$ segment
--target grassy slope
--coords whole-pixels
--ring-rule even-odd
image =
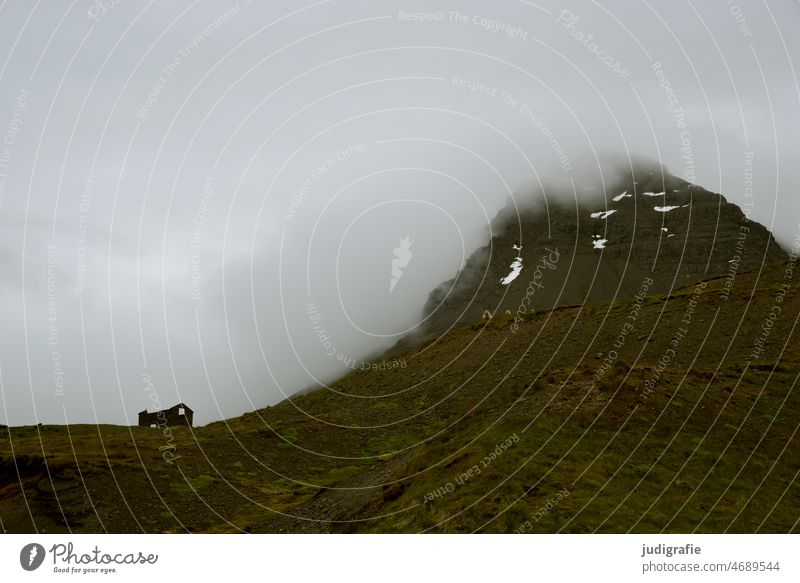
[[[739,274],[729,300],[721,292],[725,279],[712,280],[700,298],[685,335],[649,397],[641,390],[682,325],[694,288],[682,289],[670,298],[647,296],[612,368],[598,383],[595,376],[632,309],[632,302],[564,308],[530,317],[512,334],[508,318],[462,328],[416,352],[405,353],[408,368],[353,373],[332,386],[241,417],[195,429],[175,429],[177,463],[166,464],[159,450],[168,441],[156,430],[107,426],[12,428],[0,445],[0,520],[7,531],[147,532],[182,531],[510,532],[517,529],[533,532],[717,532],[796,531],[800,505],[800,437],[800,398],[796,389],[800,352],[794,330],[800,307],[796,284],[784,299],[764,354],[747,366],[752,347],[787,272],[783,263],[756,273]],[[485,457],[512,435],[516,442],[484,464]]]

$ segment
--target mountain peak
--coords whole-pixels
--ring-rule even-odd
[[[765,227],[748,219],[741,209],[718,194],[669,174],[662,166],[640,163],[626,171],[615,170],[613,179],[594,184],[571,183],[570,192],[564,193],[564,186],[543,186],[535,197],[509,202],[491,222],[489,243],[472,254],[456,277],[438,286],[429,296],[424,309],[426,334],[440,334],[456,326],[478,320],[488,311],[493,314],[524,314],[565,305],[629,299],[641,290],[642,282],[650,281],[649,294],[665,293],[699,280],[727,276],[733,286],[738,273],[786,259],[786,255]]]

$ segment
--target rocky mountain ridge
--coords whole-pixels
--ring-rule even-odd
[[[488,311],[494,315],[511,313],[520,317],[559,306],[629,299],[637,293],[646,279],[652,279],[650,294],[661,294],[704,279],[728,275],[732,283],[737,274],[786,259],[787,255],[764,226],[748,219],[739,207],[717,194],[652,167],[644,167],[605,188],[605,201],[568,206],[545,202],[546,198],[519,210],[510,204],[495,217],[491,226],[492,237],[486,246],[474,252],[457,275],[432,291],[425,305],[422,326],[428,337],[480,319]]]

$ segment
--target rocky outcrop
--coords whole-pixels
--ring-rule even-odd
[[[430,294],[424,310],[424,331],[438,335],[458,325],[478,321],[485,310],[498,314],[547,310],[561,306],[632,298],[648,281],[647,294],[661,294],[700,280],[726,275],[735,286],[736,274],[787,258],[766,227],[749,220],[738,206],[728,202],[724,197],[687,182],[651,165],[635,170],[606,188],[605,195],[593,204],[559,206],[541,201],[520,212],[511,204],[494,218],[490,243],[473,254],[455,278],[440,285]]]

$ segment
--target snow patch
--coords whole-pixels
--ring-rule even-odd
[[[655,211],[660,212],[666,213],[678,208],[681,208],[680,205],[674,205],[672,206],[655,206],[654,209]]]
[[[608,240],[607,239],[599,238],[601,239],[596,239],[593,241],[593,245],[594,249],[604,249],[606,244]]]
[[[513,263],[510,265],[511,271],[506,277],[501,280],[501,285],[508,285],[518,277],[522,269],[522,259],[518,256]]]
[[[517,256],[510,266],[511,271],[506,277],[501,280],[501,285],[508,285],[518,277],[523,267],[523,260],[521,256]],[[517,251],[521,251],[521,246],[514,244],[513,249]]]
[[[626,193],[628,192],[626,191],[612,198],[613,202],[618,202],[627,197],[632,197],[632,195]]]
[[[657,196],[664,196],[665,194],[665,192],[656,193],[654,192],[644,192],[643,195],[646,196],[656,197]]]
[[[616,210],[618,209],[610,209],[612,210],[600,211],[591,213],[591,218],[601,219],[605,219],[612,214],[618,211]]]

